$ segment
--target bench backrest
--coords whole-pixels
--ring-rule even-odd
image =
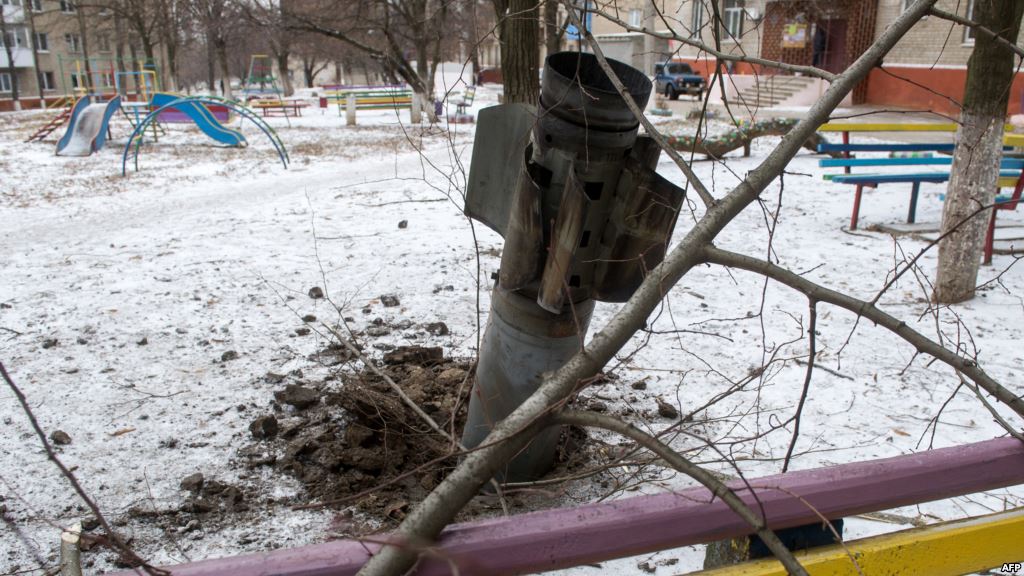
[[[869,123],[847,122],[828,122],[818,127],[818,132],[956,132],[959,124],[953,123]],[[1012,124],[1004,124],[1004,130],[1008,132],[1012,129]]]
[[[947,166],[952,165],[952,156],[940,156],[938,157],[872,158],[829,158],[819,160],[819,167],[875,166],[879,167],[890,166],[903,166],[924,165]],[[1024,169],[1024,159],[1016,158],[1003,158],[1000,165],[1004,169]]]

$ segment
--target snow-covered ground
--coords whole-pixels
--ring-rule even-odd
[[[327,377],[330,370],[309,357],[328,343],[319,322],[336,323],[346,316],[354,330],[366,330],[377,317],[395,330],[365,340],[378,345],[423,344],[443,346],[446,356],[472,357],[477,341],[477,298],[486,314],[490,273],[497,269],[501,238],[476,225],[482,269],[478,277],[472,230],[461,213],[461,188],[471,153],[473,125],[430,128],[408,125],[408,114],[360,113],[360,126],[348,128],[335,111],[310,108],[302,118],[269,120],[289,148],[293,165],[285,171],[261,133],[246,124],[247,149],[219,149],[194,130],[176,126],[140,151],[139,170],[119,175],[128,123],[118,119],[107,148],[85,159],[54,157],[53,142],[21,144],[47,117],[38,111],[0,115],[0,358],[26,394],[46,433],[62,430],[72,441],[58,448],[61,457],[142,556],[161,564],[318,542],[339,531],[339,511],[294,510],[305,501],[300,484],[274,469],[239,466],[237,450],[252,442],[248,424],[268,410],[280,385],[268,372],[311,381]],[[696,414],[687,431],[721,442],[754,437],[792,414],[803,381],[808,303],[798,294],[745,273],[701,266],[672,290],[650,326],[657,335],[639,335],[621,352],[615,379],[583,392],[583,396],[659,429],[673,421],[658,415],[658,398],[688,414],[761,367],[775,353],[780,358],[735,394]],[[811,468],[993,438],[1004,433],[974,396],[962,388],[932,428],[928,424],[957,387],[956,376],[884,331],[841,310],[822,305],[818,311],[818,363],[802,423],[794,468]],[[822,180],[817,156],[800,155],[757,205],[738,217],[720,237],[719,246],[773,259],[833,288],[871,299],[906,255],[917,254],[925,242],[865,231],[847,232],[852,190]],[[0,533],[0,573],[37,573],[55,565],[60,528],[90,515],[44,454],[13,394],[0,388],[0,501],[5,527]],[[973,300],[935,317],[925,313],[936,254],[930,252],[881,299],[881,306],[925,332],[965,344],[999,382],[1021,391],[1024,273],[1005,255],[981,271],[982,282],[1002,274]],[[195,471],[242,490],[246,505],[208,521],[169,527],[160,513],[179,509],[189,496],[179,483]],[[902,517],[930,522],[1022,505],[1024,490],[1017,488],[895,510]],[[732,446],[732,455],[750,478],[778,472],[791,432],[780,431]],[[693,164],[716,194],[724,194],[779,141],[769,137],[755,142],[752,157]],[[607,573],[643,573],[638,564],[648,562],[664,573],[696,569],[703,558],[699,546],[603,564]],[[901,221],[909,193],[892,186],[867,194],[861,213],[862,226]],[[628,495],[688,486],[691,481],[649,465]],[[600,483],[580,480],[542,505],[568,505],[602,493]],[[917,220],[939,220],[941,187],[924,185]],[[910,526],[852,518],[846,535],[856,537]],[[680,435],[675,443],[715,469],[731,471],[696,440]],[[113,569],[109,551],[85,554],[90,572]],[[677,225],[677,238],[691,226],[701,210],[693,202]],[[598,329],[617,311],[617,305],[600,304],[591,325]],[[418,326],[442,320],[451,334],[433,335]],[[494,90],[480,90],[475,109],[497,102]],[[359,515],[350,521],[364,527],[394,525]],[[681,183],[679,171],[663,157],[661,173]],[[769,246],[768,222],[781,201],[781,211]],[[1022,225],[1021,212],[1006,212],[999,222]],[[384,307],[381,295],[396,295],[401,305]],[[320,287],[330,299],[310,298],[312,287]],[[636,481],[636,469],[614,473]],[[599,573],[584,566],[572,574]]]

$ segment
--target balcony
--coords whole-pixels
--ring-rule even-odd
[[[32,68],[33,63],[32,52],[30,48],[22,47],[18,47],[13,49],[14,68]],[[0,47],[0,68],[6,68],[10,67],[5,48]]]
[[[24,23],[25,19],[23,8],[20,6],[10,6],[4,5],[3,8],[5,21],[8,25]]]

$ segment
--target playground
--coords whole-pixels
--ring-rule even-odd
[[[411,124],[407,108],[359,109],[356,126],[346,125],[347,95],[338,90],[325,110],[310,92],[302,114],[212,117],[217,103],[170,96],[156,90],[143,95],[146,111],[112,101],[86,104],[43,142],[25,143],[57,110],[1,114],[0,252],[5,281],[0,284],[0,354],[23,388],[45,430],[67,433],[59,453],[145,558],[163,564],[319,543],[393,528],[423,486],[418,480],[360,506],[304,510],[310,481],[274,465],[266,445],[253,441],[257,420],[274,413],[281,425],[281,454],[304,450],[284,436],[302,417],[283,391],[290,385],[314,390],[325,399],[341,391],[349,374],[328,328],[347,322],[373,358],[402,346],[440,347],[452,371],[473,355],[503,242],[497,234],[464,218],[462,191],[475,136],[472,123]],[[660,428],[687,414],[685,430],[726,443],[748,479],[776,474],[788,443],[785,433],[748,440],[787,416],[804,373],[806,299],[757,277],[708,267],[672,291],[649,329],[670,337],[634,336],[609,380],[586,389],[578,403]],[[814,384],[805,409],[793,469],[805,470],[985,441],[1005,433],[971,392],[957,389],[951,370],[916,359],[913,349],[876,326],[840,309],[821,307]],[[721,247],[760,254],[770,249],[777,261],[823,284],[869,300],[886,284],[896,266],[928,246],[927,232],[892,235],[877,228],[906,221],[911,183],[889,183],[858,193],[859,226],[850,227],[853,186],[824,177],[843,174],[845,165],[823,163],[829,156],[805,149],[763,195],[763,206],[740,215],[721,237]],[[936,253],[929,252],[881,298],[880,305],[926,335],[955,328],[954,318],[973,329],[968,340],[994,379],[1016,384],[1024,373],[1024,271],[1004,252],[1024,230],[1024,210],[1003,210],[999,216],[993,265],[982,267],[980,297],[932,317],[924,278],[935,276]],[[16,571],[54,554],[53,528],[88,515],[53,471],[15,402],[0,402],[0,471],[5,514],[23,528],[0,535],[0,572]],[[509,497],[514,513],[693,488],[694,482],[661,466],[630,460],[583,479]],[[1024,490],[1019,485],[847,517],[845,538],[852,539],[1024,506]],[[566,570],[566,574],[676,574],[701,568],[704,546],[696,544]],[[749,155],[731,141],[721,163],[697,158],[692,167],[720,196],[778,145],[780,136],[769,132],[748,142]],[[915,185],[916,223],[938,222],[946,184],[921,178]],[[691,458],[728,475],[736,472],[702,442],[681,431],[672,441]],[[878,159],[891,174],[917,174],[923,162],[896,162],[888,150],[858,152],[857,159]],[[619,438],[591,432],[588,465],[606,464]],[[484,86],[463,106],[469,115],[497,103],[498,88]],[[692,152],[696,120],[654,119],[691,139],[681,149]],[[890,133],[854,135],[856,144],[907,143],[914,137]],[[93,573],[118,569],[110,552],[83,555]],[[694,414],[724,389],[754,374],[754,385]],[[735,124],[714,119],[703,139],[735,138]],[[687,202],[674,235],[683,236],[703,208]],[[496,500],[484,498],[472,509],[478,519],[502,514]],[[598,303],[592,323],[602,326],[618,306]],[[678,185],[683,178],[664,155],[658,171]],[[181,112],[185,122],[155,122],[162,109]],[[768,348],[781,359],[760,372]],[[840,144],[839,132],[822,132],[822,139]],[[463,87],[458,87],[448,106],[454,112]]]

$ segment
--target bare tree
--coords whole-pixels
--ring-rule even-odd
[[[219,69],[222,93],[225,98],[233,98],[228,52],[229,37],[231,33],[230,26],[231,19],[238,15],[233,12],[234,6],[227,0],[192,0],[191,8],[197,20],[202,27],[211,60],[210,66],[211,72],[214,66],[214,61]],[[215,89],[211,83],[210,90]]]
[[[975,46],[969,60],[963,107],[942,221],[943,240],[939,245],[939,262],[934,298],[939,303],[954,303],[969,299],[974,296],[987,221],[983,216],[994,214],[994,210],[978,212],[979,208],[992,205],[995,199],[1002,155],[1002,136],[1010,90],[1015,72],[1015,52],[989,34],[976,34]],[[1015,43],[1018,36],[1024,11],[1024,3],[1012,0],[978,0],[973,5],[973,18],[980,25],[998,34],[1002,39]]]
[[[373,59],[385,72],[401,78],[424,102],[431,103],[427,108],[428,116],[436,120],[433,110],[435,73],[443,54],[448,2],[437,0],[399,0],[391,1],[369,0],[339,4],[322,0],[305,0],[284,5],[283,9],[291,30],[315,33],[335,39]]]

